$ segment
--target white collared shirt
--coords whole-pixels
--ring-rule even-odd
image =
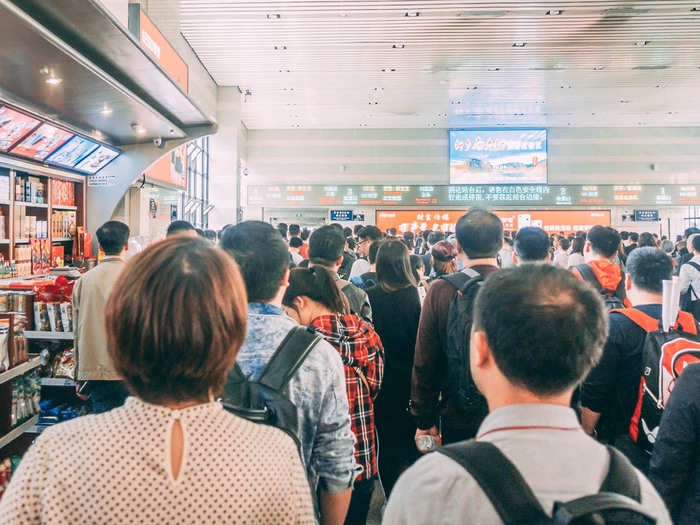
[[[493,443],[515,465],[531,488],[545,511],[551,515],[555,501],[568,501],[598,492],[608,470],[609,456],[605,447],[591,438],[583,431],[573,410],[562,405],[512,405],[496,410],[487,417],[480,428],[476,439]],[[438,524],[445,525],[471,523],[482,525],[502,523],[495,509],[475,480],[456,462],[440,453],[431,453],[422,458],[400,477],[392,492],[383,520],[383,525],[414,524]],[[672,523],[663,502],[651,483],[639,472],[642,506],[662,525]]]
[[[700,297],[700,271],[699,271],[687,262],[680,267],[679,276],[681,288],[681,293],[686,293],[692,284],[693,292],[690,300],[698,300]],[[690,262],[700,265],[700,255],[694,255]]]

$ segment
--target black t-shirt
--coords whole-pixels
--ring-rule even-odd
[[[582,385],[581,394],[581,405],[602,415],[598,425],[599,434],[602,439],[609,440],[628,433],[631,418],[637,402],[643,365],[642,353],[646,332],[627,317],[619,313],[614,312],[609,315],[609,334],[600,363],[590,373]],[[661,319],[662,308],[660,304],[639,305],[635,308],[656,319]]]

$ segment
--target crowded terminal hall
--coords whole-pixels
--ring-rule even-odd
[[[692,102],[700,84],[700,0],[595,1],[201,0],[0,0],[0,383],[0,525],[700,525],[700,107]]]

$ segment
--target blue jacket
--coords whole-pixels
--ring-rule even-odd
[[[664,500],[676,525],[687,525],[700,523],[700,362],[686,367],[678,379],[662,417],[661,423],[650,464],[649,477]]]

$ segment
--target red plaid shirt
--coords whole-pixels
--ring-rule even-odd
[[[311,324],[339,353],[344,365],[347,393],[350,411],[352,428],[357,440],[355,447],[355,458],[357,463],[363,467],[363,472],[358,476],[358,480],[367,480],[377,474],[377,461],[374,410],[374,400],[381,386],[384,370],[384,351],[380,338],[371,324],[353,315],[325,315],[315,318]]]

